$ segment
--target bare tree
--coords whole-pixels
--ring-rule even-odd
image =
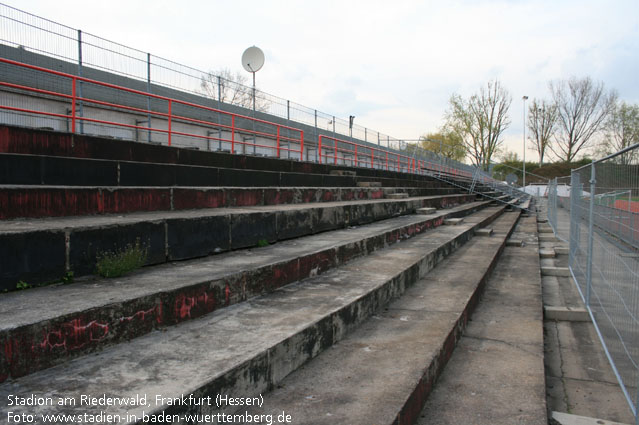
[[[478,93],[465,100],[459,94],[453,94],[449,101],[449,109],[446,114],[445,128],[461,138],[467,153],[473,163],[487,169],[493,155],[497,153],[502,142],[502,134],[510,124],[508,112],[512,99],[507,90],[501,86],[498,80],[487,82],[486,87],[482,87]]]
[[[234,75],[228,68],[224,68],[217,71],[211,71],[201,77],[200,86],[200,92],[206,96],[221,102],[243,107],[249,109],[253,109],[253,94],[252,87],[248,85],[248,78],[243,74],[237,71]],[[256,110],[264,112],[268,110],[268,102],[261,96],[259,91],[256,89]]]
[[[545,100],[539,101],[534,98],[529,107],[528,120],[527,124],[529,131],[529,138],[533,143],[539,155],[539,166],[541,167],[543,164],[545,153],[550,143],[556,129],[558,116],[557,107],[553,104]]]
[[[572,161],[581,150],[591,147],[593,138],[602,128],[616,101],[616,92],[606,92],[603,83],[595,83],[588,77],[580,79],[573,77],[567,80],[551,81],[549,85],[558,114],[557,131],[554,138],[554,143],[549,145],[552,152],[560,158],[568,162]]]
[[[604,128],[604,139],[601,151],[602,155],[609,155],[631,146],[639,142],[639,105],[630,105],[623,102],[620,104],[616,104],[611,113],[606,121]],[[619,162],[626,165],[636,161],[639,154],[633,150],[618,157]]]

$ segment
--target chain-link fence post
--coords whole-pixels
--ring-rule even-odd
[[[593,224],[595,201],[596,180],[595,167],[594,162],[591,166],[590,193],[588,227],[588,246],[586,270],[586,305],[590,307],[590,300],[592,288],[592,271],[593,249],[593,234],[594,228]]]
[[[577,251],[579,248],[579,219],[581,191],[580,182],[580,174],[575,171],[571,171],[571,178],[570,209],[570,221],[569,244],[569,267],[574,270],[575,268]]]

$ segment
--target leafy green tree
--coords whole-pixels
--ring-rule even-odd
[[[441,156],[462,162],[466,155],[466,150],[462,140],[459,135],[453,132],[441,130],[439,132],[426,134],[420,137],[420,141],[419,143],[422,148],[435,153]]]
[[[492,158],[498,151],[503,142],[502,135],[510,124],[508,112],[512,99],[508,91],[501,85],[498,80],[488,82],[486,86],[481,88],[479,92],[466,99],[457,94],[453,94],[450,99],[446,117],[445,129],[461,139],[467,154],[473,163],[487,170]]]

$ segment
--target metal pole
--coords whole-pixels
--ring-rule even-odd
[[[593,221],[595,202],[594,203],[596,184],[595,166],[593,162],[591,165],[590,194],[589,217],[588,248],[587,261],[587,271],[586,282],[587,286],[586,295],[586,305],[590,307],[591,290],[592,282],[592,270],[593,248]]]
[[[78,29],[78,76],[82,78],[82,31]],[[78,91],[77,95],[81,98],[83,97],[82,86],[82,81],[80,81],[77,87]],[[83,103],[81,100],[79,103],[79,117],[83,117]],[[79,129],[80,134],[84,134],[83,128],[83,124],[84,124],[83,120],[80,120],[79,123],[80,124]]]
[[[217,98],[218,104],[218,110],[221,111],[221,77],[217,75],[218,100]],[[219,125],[218,128],[218,151],[222,151],[222,129]],[[221,124],[221,112],[217,112],[217,118],[218,124]]]
[[[525,192],[526,182],[526,151],[526,141],[525,137],[526,125],[526,101],[528,98],[528,96],[524,96],[522,97],[523,101],[523,182],[522,186]]]
[[[150,53],[147,53],[147,93],[151,94],[151,57]],[[147,117],[148,139],[149,144],[152,140],[151,129],[150,96],[147,96],[147,112],[148,110]]]
[[[256,152],[256,146],[257,138],[255,132],[255,121],[254,121],[256,117],[256,89],[255,76],[255,72],[252,72],[253,76],[253,86],[252,90],[253,94],[253,119],[254,119],[252,124],[253,132],[253,154],[257,153]]]
[[[288,128],[290,125],[290,102],[291,101],[287,100],[287,158],[290,159],[290,131]]]

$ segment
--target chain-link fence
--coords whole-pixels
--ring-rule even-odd
[[[639,144],[571,172],[570,190],[570,269],[604,346],[607,355],[639,425],[639,213]],[[549,199],[549,219],[556,221],[556,215],[552,218],[551,208],[557,208],[560,203],[557,199]]]

